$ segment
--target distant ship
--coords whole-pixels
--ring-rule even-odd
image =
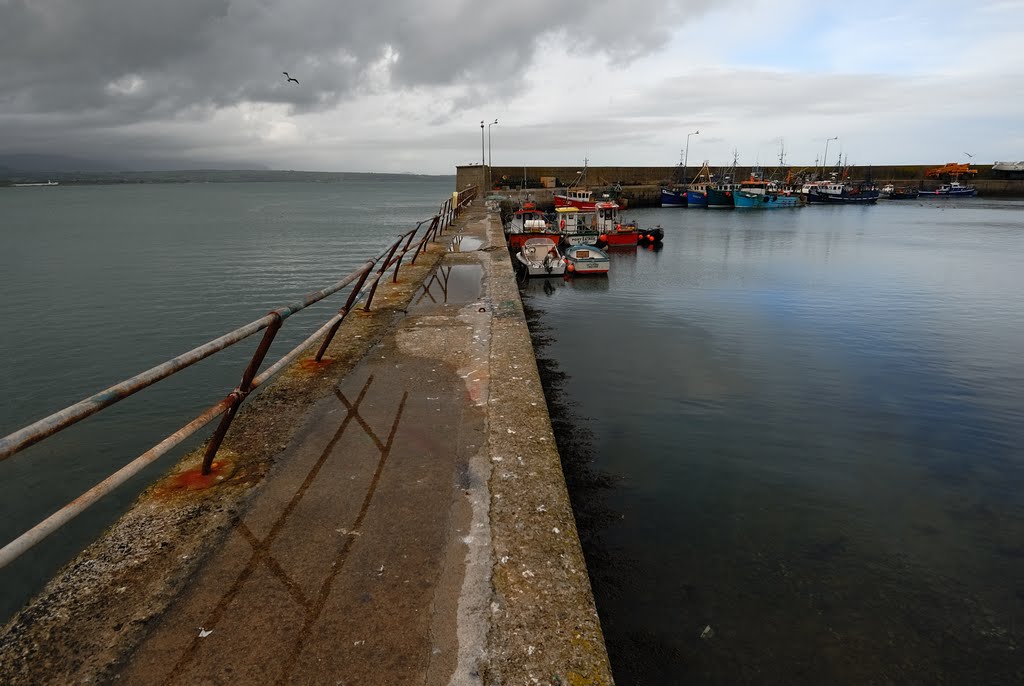
[[[50,186],[55,186],[59,185],[59,182],[49,181],[45,182],[27,183],[19,183],[11,184],[15,187],[27,187]]]
[[[1019,172],[1024,171],[1024,161],[1012,162],[1003,162],[997,161],[992,165],[992,170],[997,171],[1008,171]]]

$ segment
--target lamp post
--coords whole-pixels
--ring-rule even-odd
[[[488,154],[487,156],[488,160],[487,164],[488,168],[488,189],[489,191],[492,184],[491,173],[492,162],[491,149],[491,136],[490,127],[497,124],[498,120],[496,118],[493,122],[487,125],[487,140]]]
[[[824,175],[825,171],[827,168],[827,155],[828,145],[831,140],[838,140],[838,137],[832,137],[826,139],[826,143],[825,150],[822,160],[822,174]]]
[[[686,142],[686,146],[684,156],[684,165],[683,178],[682,180],[685,185],[687,182],[687,172],[688,152],[689,140],[690,136],[699,134],[699,130],[695,131],[687,134]]]

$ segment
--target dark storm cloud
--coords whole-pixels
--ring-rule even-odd
[[[107,124],[176,117],[244,102],[290,103],[299,111],[327,108],[369,84],[365,77],[381,59],[391,59],[390,84],[398,87],[448,84],[473,79],[512,80],[529,62],[540,41],[556,39],[555,32],[565,28],[562,38],[575,48],[625,59],[653,50],[664,42],[672,25],[681,22],[688,3],[681,0],[638,0],[626,6],[615,2],[572,0],[555,4],[539,1],[487,4],[457,0],[439,3],[407,0],[376,2],[339,2],[327,0],[0,0],[0,115],[101,112]],[[301,86],[286,82],[282,70],[300,78]]]

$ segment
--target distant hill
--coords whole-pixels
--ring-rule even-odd
[[[217,170],[268,170],[265,165],[249,163],[234,163],[151,159],[147,160],[95,160],[62,155],[27,153],[0,154],[0,173],[10,174],[17,172],[26,173],[81,172],[163,171],[190,169]]]

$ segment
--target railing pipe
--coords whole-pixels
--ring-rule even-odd
[[[4,567],[60,527],[73,519],[94,503],[137,474],[212,421],[229,408],[230,396],[211,407],[179,430],[53,514],[0,549],[0,568]]]
[[[271,313],[224,335],[100,392],[0,439],[0,461],[90,416],[95,413],[128,397],[264,329],[275,319]],[[275,311],[283,319],[340,290],[360,276],[358,270],[331,286],[306,295],[302,300]]]

